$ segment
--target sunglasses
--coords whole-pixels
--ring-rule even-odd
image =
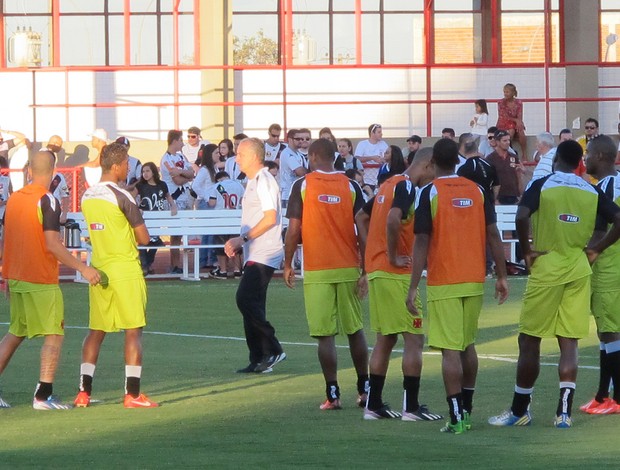
[[[487,139],[490,140],[494,140],[494,136],[487,136]]]
[[[299,141],[309,141],[312,139],[308,138],[300,138],[296,137],[292,140]]]
[[[186,137],[193,139],[199,137],[196,135],[189,135]]]
[[[593,130],[597,128],[594,126],[585,126],[585,129],[588,130]]]
[[[371,129],[371,133],[373,133],[376,129],[380,129],[381,127],[382,126],[378,124],[374,124]]]
[[[278,134],[270,134],[271,137],[275,138],[279,138],[281,136]]]

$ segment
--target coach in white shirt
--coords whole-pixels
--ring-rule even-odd
[[[547,132],[544,132],[537,135],[536,148],[538,155],[540,155],[540,159],[533,173],[532,180],[540,178],[553,172],[553,162],[556,152],[555,141],[553,135]]]

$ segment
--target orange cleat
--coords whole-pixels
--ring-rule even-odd
[[[76,397],[74,401],[74,405],[77,407],[88,407],[90,404],[90,395],[88,395],[88,393],[84,391],[80,391]]]
[[[124,400],[124,408],[151,408],[158,407],[159,404],[152,401],[145,395],[141,393],[138,397],[134,397],[126,393]]]

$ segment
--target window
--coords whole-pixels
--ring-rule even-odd
[[[607,62],[616,62],[620,61],[620,50],[618,45],[620,34],[620,6],[617,1],[601,0],[601,28],[600,26],[601,37],[600,41],[601,47],[600,56],[602,61]]]

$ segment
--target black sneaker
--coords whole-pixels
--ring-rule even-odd
[[[219,268],[210,273],[210,277],[212,277],[215,279],[224,280],[228,279],[228,274],[219,270]]]
[[[172,267],[170,271],[171,274],[183,274],[183,269],[179,267]]]
[[[400,412],[395,411],[391,410],[391,409],[387,403],[384,403],[379,409],[375,410],[371,410],[366,407],[364,411],[363,419],[366,420],[392,419],[400,419],[402,416]]]
[[[236,373],[254,373],[256,368],[258,364],[256,363],[250,363],[247,367],[237,370]]]
[[[243,277],[242,276],[242,271],[235,271],[234,273],[234,277],[237,278]]]

